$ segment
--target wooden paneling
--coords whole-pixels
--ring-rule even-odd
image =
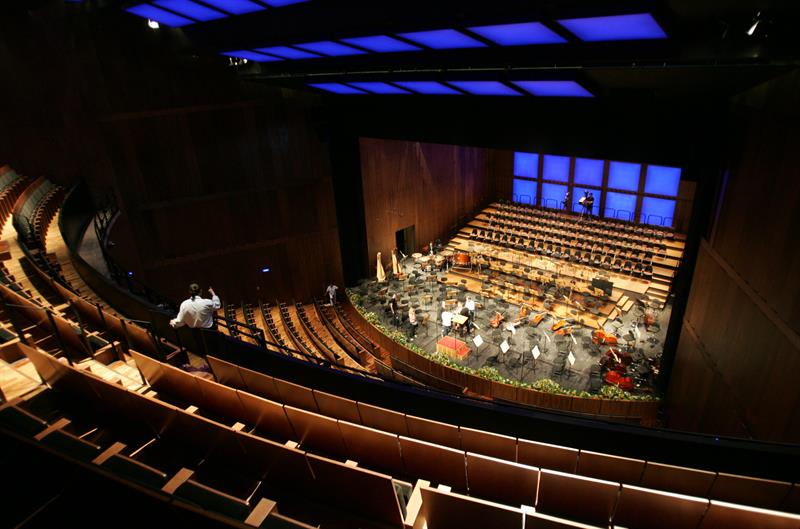
[[[797,421],[800,398],[796,391],[796,374],[800,368],[800,351],[748,295],[715,259],[710,248],[705,245],[700,249],[691,294],[679,343],[669,394],[669,425],[675,428],[777,441],[797,442],[800,438],[800,426]]]
[[[365,213],[370,270],[374,270],[376,252],[382,252],[385,267],[395,245],[395,232],[412,225],[416,226],[416,237],[418,248],[436,239],[444,240],[448,234],[465,222],[466,218],[490,199],[490,164],[488,150],[480,148],[363,138],[360,142]]]

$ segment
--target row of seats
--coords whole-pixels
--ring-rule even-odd
[[[328,335],[327,338],[322,336],[322,331],[313,324],[302,303],[296,301],[295,309],[302,327],[313,343],[329,360],[335,364],[357,370],[363,370],[363,368],[356,362]]]
[[[641,237],[660,240],[669,240],[675,238],[675,233],[673,229],[640,224],[616,219],[608,219],[591,217],[585,220],[590,225],[597,228],[629,233]],[[537,216],[541,218],[555,219],[574,222],[578,218],[577,214],[540,207],[508,202],[499,202],[493,206],[503,211]]]
[[[57,202],[53,199],[58,195],[63,194],[63,188],[52,183],[43,176],[27,186],[21,194],[14,207],[13,216],[14,227],[24,242],[42,240],[42,235],[48,223],[58,206],[54,206]]]

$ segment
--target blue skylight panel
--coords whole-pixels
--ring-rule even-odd
[[[449,84],[474,95],[501,96],[520,96],[521,94],[510,87],[498,81],[447,81]]]
[[[465,34],[452,29],[444,29],[440,30],[425,31],[406,33],[399,33],[398,36],[433,49],[448,49],[471,48],[486,47],[487,45]]]
[[[534,205],[537,203],[537,182],[523,179],[514,179],[513,183],[512,200],[519,203]]]
[[[536,22],[524,23],[484,26],[473,27],[467,28],[471,31],[501,46],[513,46],[566,43],[566,39],[537,21]]]
[[[194,21],[151,5],[145,4],[140,4],[126,9],[126,11],[135,15],[152,20],[169,27],[180,27],[194,23]]]
[[[514,175],[530,178],[538,178],[539,155],[538,153],[516,152],[514,154]]]
[[[367,93],[357,88],[338,83],[309,83],[308,86],[329,92],[337,94],[364,94]]]
[[[577,82],[573,81],[512,81],[513,84],[536,96],[545,97],[593,97],[593,95]]]
[[[649,165],[646,170],[645,193],[672,196],[677,196],[680,183],[681,172],[680,168],[653,165]]]
[[[331,41],[319,41],[292,45],[295,47],[315,53],[327,56],[342,56],[366,54],[367,52],[346,45]]]
[[[574,172],[574,184],[588,185],[598,187],[602,186],[604,167],[604,160],[582,158],[576,158]]]
[[[286,46],[272,46],[274,47],[256,48],[256,51],[288,59],[307,59],[320,57],[320,55],[297,49]]]
[[[258,11],[265,10],[265,7],[249,0],[203,0],[204,3],[215,7],[232,14],[237,15],[241,15]]]
[[[558,20],[558,23],[582,40],[591,42],[604,41],[663,39],[668,37],[650,13],[637,14],[597,17],[569,19]]]
[[[635,163],[611,161],[609,165],[608,188],[631,191],[638,191],[641,168],[641,164]]]
[[[280,58],[271,56],[258,53],[248,50],[236,50],[234,51],[222,52],[221,55],[237,58],[245,59],[257,62],[271,62],[283,60]]]
[[[160,7],[162,7],[199,21],[208,21],[227,17],[227,15],[203,5],[187,0],[156,0],[153,3]]]
[[[347,84],[375,94],[409,94],[410,92],[401,88],[382,82],[350,82]]]
[[[301,3],[309,1],[310,0],[261,0],[272,7],[281,7],[294,4]]]
[[[566,156],[547,155],[546,153],[543,162],[543,179],[564,182],[568,182],[570,167],[570,157]]]
[[[460,92],[441,83],[433,81],[397,81],[393,83],[419,94],[434,95],[462,95]]]
[[[385,35],[377,35],[362,37],[339,39],[345,42],[375,52],[384,53],[414,51],[420,51],[421,48]]]

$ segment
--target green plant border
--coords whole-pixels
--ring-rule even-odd
[[[594,394],[584,390],[577,390],[566,388],[551,379],[546,378],[538,380],[532,384],[503,377],[495,367],[484,367],[476,369],[461,365],[442,353],[430,353],[408,339],[406,334],[396,329],[386,327],[376,314],[364,308],[362,296],[347,287],[346,293],[351,303],[366,321],[375,327],[382,333],[397,343],[424,357],[440,364],[467,374],[476,376],[515,387],[533,390],[551,394],[593,399],[625,400],[630,401],[658,401],[658,397],[647,395],[635,395],[625,391],[616,386],[610,385],[604,385],[598,393]]]

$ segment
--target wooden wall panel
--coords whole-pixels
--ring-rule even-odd
[[[800,395],[796,390],[796,375],[800,370],[800,348],[781,331],[719,262],[708,245],[703,245],[698,256],[690,300],[687,309],[672,375],[667,408],[670,427],[716,434],[752,437],[765,440],[800,442],[800,429],[795,428],[800,406]]]
[[[482,208],[490,199],[490,160],[488,150],[480,148],[365,138],[360,141],[365,214],[367,230],[367,245],[371,271],[374,267],[376,252],[382,252],[385,266],[395,245],[395,231],[415,224],[418,248],[438,238],[444,242],[448,234],[465,223],[472,214]]]

